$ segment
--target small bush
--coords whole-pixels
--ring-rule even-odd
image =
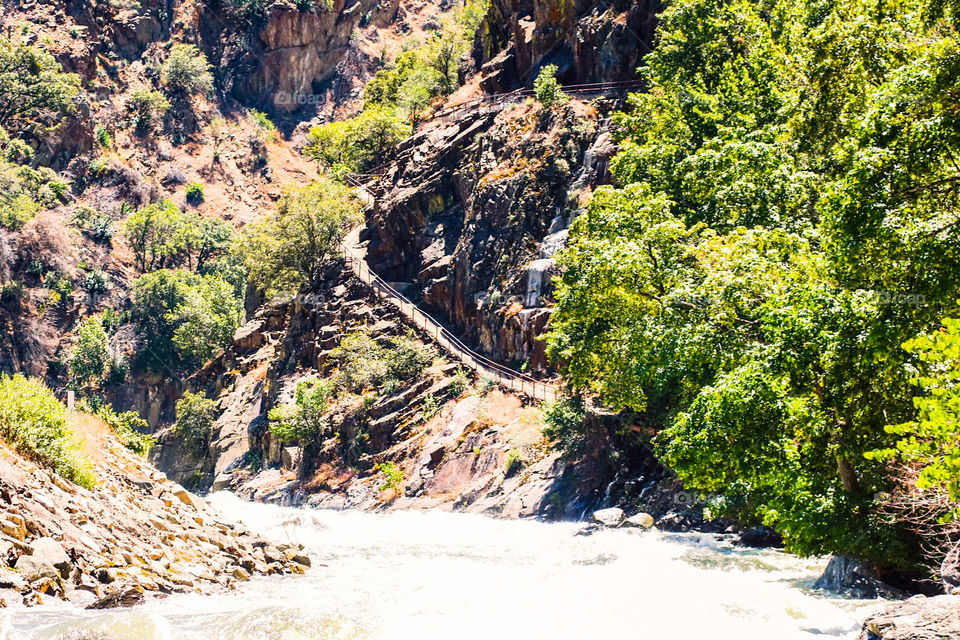
[[[413,380],[419,378],[425,369],[433,362],[437,355],[435,350],[431,347],[420,343],[411,333],[403,337],[396,337],[391,339],[391,347],[386,350],[387,375],[398,380]]]
[[[128,411],[120,413],[114,411],[111,405],[102,402],[96,403],[89,399],[82,399],[78,406],[82,410],[95,415],[103,420],[126,448],[142,456],[146,456],[156,442],[155,436],[148,433],[149,425],[139,414],[133,411]]]
[[[199,183],[188,184],[185,190],[186,201],[191,205],[196,206],[202,203],[205,197],[203,184]]]
[[[322,418],[328,408],[328,403],[333,391],[333,385],[326,381],[315,381],[310,383],[302,382],[297,385],[294,403],[277,407],[268,412],[269,424],[269,431],[284,443],[296,443],[302,446],[310,442],[321,432],[323,423]]]
[[[462,367],[458,366],[449,387],[451,395],[455,398],[459,398],[469,386],[470,382],[466,370]]]
[[[161,80],[172,92],[182,95],[209,94],[213,87],[213,78],[210,72],[210,65],[203,53],[193,45],[185,44],[177,44],[172,47],[170,54],[161,72]]]
[[[384,481],[379,488],[381,492],[390,489],[395,491],[399,491],[401,484],[405,481],[405,477],[401,469],[393,462],[386,462],[375,465],[375,470],[384,474]]]
[[[17,374],[11,377],[0,373],[0,436],[20,453],[54,470],[59,475],[88,489],[94,485],[95,477],[92,465],[82,450],[82,446],[76,435],[67,424],[67,411],[42,381]]]
[[[563,450],[570,451],[576,451],[583,436],[583,426],[585,411],[583,399],[579,396],[563,396],[553,402],[545,404],[542,410],[542,415],[544,422],[543,435],[549,439],[557,441]]]
[[[560,105],[566,102],[568,98],[562,91],[559,83],[556,78],[557,66],[551,64],[542,68],[534,83],[534,93],[537,100],[541,105],[547,109],[551,109],[556,105]]]
[[[100,147],[107,150],[111,145],[112,139],[108,129],[102,125],[97,125],[95,128],[95,136]]]
[[[146,131],[151,127],[154,116],[166,112],[171,106],[165,97],[158,91],[137,91],[132,94],[126,106],[132,117],[132,124],[136,131]]]
[[[276,131],[276,127],[265,112],[254,109],[250,109],[250,114],[255,123],[263,129],[269,132],[273,132]]]
[[[441,405],[437,398],[432,394],[427,394],[422,399],[420,407],[423,416],[428,419],[439,412]]]
[[[101,156],[97,156],[90,161],[87,167],[87,172],[92,179],[98,179],[104,175],[105,175],[109,168],[107,160]]]
[[[184,395],[178,401],[176,405],[176,422],[172,429],[173,434],[180,439],[191,453],[196,457],[201,457],[207,448],[211,429],[219,414],[214,400],[208,399],[202,394],[185,391]]]
[[[83,286],[86,291],[92,295],[97,295],[105,293],[108,288],[108,278],[105,272],[99,269],[95,269],[88,272],[85,276]]]
[[[515,449],[509,451],[506,457],[504,465],[504,471],[505,477],[510,477],[520,470],[523,465],[523,460],[519,451]]]

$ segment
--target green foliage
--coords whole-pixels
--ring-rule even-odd
[[[324,432],[323,416],[327,411],[334,387],[329,381],[298,382],[295,394],[295,401],[291,404],[281,405],[272,409],[268,413],[270,433],[276,436],[282,443],[296,443],[302,447]]]
[[[263,129],[268,132],[272,132],[276,131],[276,127],[265,112],[254,109],[250,109],[250,115],[254,122]]]
[[[185,187],[185,198],[188,203],[194,206],[201,204],[204,200],[204,187],[202,183],[191,183]]]
[[[125,222],[125,235],[134,255],[137,268],[142,272],[185,266],[189,269],[199,270],[210,261],[224,254],[230,246],[234,235],[232,227],[222,219],[203,217],[195,212],[184,212],[168,200],[146,207],[130,214]]]
[[[658,50],[646,57],[647,93],[631,97],[631,111],[617,117],[621,150],[610,165],[619,188],[598,188],[585,212],[572,225],[568,247],[557,256],[561,270],[549,347],[575,390],[599,394],[606,405],[644,412],[644,421],[662,428],[655,448],[692,491],[715,492],[729,514],[777,526],[791,550],[804,554],[839,553],[887,567],[912,568],[921,556],[917,541],[904,525],[878,511],[872,496],[896,484],[889,467],[864,454],[893,445],[884,425],[912,421],[917,410],[909,401],[911,372],[901,343],[928,330],[956,308],[960,290],[960,172],[952,160],[960,151],[955,97],[960,87],[960,49],[951,31],[941,24],[927,28],[912,3],[845,1],[834,3],[677,0],[661,16]]]
[[[54,171],[45,167],[34,169],[26,165],[17,165],[0,160],[0,225],[14,231],[21,228],[45,207],[53,207],[64,201],[69,184],[61,179]],[[9,149],[12,142],[8,141],[3,149]],[[0,145],[4,139],[0,129]]]
[[[422,399],[420,405],[420,410],[422,415],[426,420],[436,415],[440,411],[441,407],[440,401],[432,394],[426,394]]]
[[[943,520],[956,520],[960,515],[960,447],[958,420],[960,413],[960,388],[956,385],[960,379],[960,320],[947,318],[943,320],[944,329],[906,342],[903,348],[919,357],[924,366],[926,375],[921,375],[911,380],[924,394],[913,399],[918,412],[918,419],[900,424],[886,426],[887,431],[899,437],[894,447],[869,453],[868,457],[887,459],[898,456],[907,464],[919,466],[921,470],[917,482],[917,488],[923,491],[932,489],[945,492],[953,507],[943,516]]]
[[[241,304],[230,284],[215,276],[204,276],[187,271],[163,269],[143,275],[133,281],[133,301],[131,316],[138,337],[142,344],[137,355],[137,365],[159,373],[171,374],[192,369],[204,363],[220,349],[228,345],[239,323]]]
[[[104,380],[109,372],[112,359],[109,350],[109,340],[100,316],[91,316],[81,321],[77,334],[77,342],[72,351],[69,361],[70,378],[82,385],[89,384],[96,384]]]
[[[504,466],[504,475],[509,478],[518,472],[522,468],[524,463],[520,451],[513,449],[508,452],[508,453],[505,459]]]
[[[546,438],[558,442],[563,450],[572,452],[578,450],[583,438],[583,430],[585,411],[583,397],[576,395],[563,395],[552,402],[545,403],[540,411],[544,422],[543,434]]]
[[[412,335],[392,337],[385,344],[381,344],[362,331],[358,331],[344,337],[339,346],[331,352],[330,359],[339,366],[332,382],[338,390],[357,393],[371,387],[381,386],[385,393],[395,389],[399,384],[418,379],[436,357],[436,352],[432,348],[422,344]]]
[[[443,20],[441,28],[431,33],[425,42],[406,42],[407,50],[398,55],[391,65],[377,72],[367,85],[364,92],[365,109],[376,105],[401,108],[405,117],[416,120],[416,115],[437,97],[451,93],[457,87],[457,66],[460,59],[473,42],[475,32],[487,10],[488,2],[484,0],[469,3]]]
[[[392,461],[376,464],[374,470],[384,475],[384,480],[380,487],[380,492],[390,489],[398,492],[402,484],[406,479],[401,469]]]
[[[155,117],[166,112],[171,106],[168,100],[159,91],[136,91],[131,94],[127,104],[127,109],[131,116],[131,122],[136,131],[144,132],[149,130]]]
[[[180,96],[187,96],[197,94],[210,94],[213,88],[213,77],[210,72],[211,67],[203,53],[193,45],[187,44],[178,44],[173,46],[161,72],[161,79],[164,85],[174,94]]]
[[[463,367],[458,366],[452,379],[449,388],[451,395],[455,398],[459,398],[470,385],[470,380],[466,371]]]
[[[208,399],[202,394],[185,391],[182,397],[176,403],[176,421],[172,429],[173,435],[180,439],[194,457],[198,458],[202,457],[207,448],[211,429],[219,414],[215,400]]]
[[[112,143],[112,139],[108,129],[102,125],[96,125],[94,134],[97,140],[98,145],[103,149],[108,149]]]
[[[4,97],[0,105],[0,128],[13,132],[30,131],[59,124],[63,116],[75,110],[74,101],[80,90],[80,78],[75,74],[63,73],[61,65],[49,53],[31,46],[15,44],[0,38],[0,94]]]
[[[92,466],[82,449],[82,444],[67,424],[67,411],[42,381],[17,374],[11,377],[0,373],[0,436],[12,447],[22,454],[50,468],[59,475],[86,488],[91,488],[96,480]]]
[[[295,290],[304,285],[314,290],[322,280],[324,264],[335,255],[346,232],[361,221],[360,206],[349,189],[325,178],[302,187],[289,189],[280,199],[276,213],[244,228],[237,250],[244,258],[250,282],[270,294],[286,290]]]
[[[92,413],[103,420],[126,448],[142,456],[147,456],[150,450],[156,443],[155,437],[149,433],[149,424],[135,411],[117,412],[106,402],[94,403],[87,399],[81,399],[78,408],[82,411]]]
[[[74,213],[71,219],[71,224],[77,227],[93,241],[98,243],[109,244],[113,236],[114,232],[113,219],[108,215],[104,215],[89,207],[80,205]]]
[[[356,117],[346,120],[333,122],[313,127],[307,135],[308,144],[303,151],[328,167],[344,166],[350,171],[364,171],[384,162],[392,155],[393,148],[402,140],[410,135],[411,128],[393,107],[375,105],[367,108]]]
[[[543,67],[534,82],[534,94],[538,102],[546,109],[551,109],[555,106],[566,102],[567,98],[560,88],[560,84],[556,79],[557,65],[550,64]]]

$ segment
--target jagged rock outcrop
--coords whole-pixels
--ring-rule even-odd
[[[367,241],[367,256],[374,269],[389,280],[412,282],[411,295],[441,317],[447,317],[460,336],[500,362],[526,362],[531,371],[546,371],[547,364],[541,337],[549,320],[554,253],[565,241],[566,229],[580,205],[580,197],[605,179],[607,161],[616,149],[593,107],[569,104],[551,112],[531,104],[517,104],[491,114],[481,109],[426,129],[401,144],[398,162],[378,185],[382,195],[361,239]]]
[[[97,483],[91,491],[71,483],[0,446],[0,558],[0,606],[43,603],[52,598],[64,598],[91,608],[137,604],[146,594],[230,587],[254,574],[302,573],[310,562],[299,545],[275,544],[252,535],[239,526],[224,520],[201,499],[165,477],[142,458],[125,449],[98,419],[78,413],[70,419],[80,424],[94,462]]]
[[[320,6],[310,11],[301,11],[292,5],[277,2],[269,8],[263,27],[250,39],[249,46],[232,65],[240,71],[234,74],[233,94],[242,102],[281,113],[290,113],[319,102],[324,93],[323,85],[338,73],[338,65],[344,58],[354,29],[365,15],[376,18],[380,14],[379,3],[374,0],[334,0],[329,10]],[[391,8],[385,5],[382,11],[389,15]]]
[[[642,57],[651,51],[656,25],[656,16],[664,7],[656,0],[619,0],[615,2],[592,3],[585,0],[493,0],[477,34],[471,56],[472,68],[481,72],[483,86],[489,92],[500,92],[530,85],[541,67],[548,64],[558,65],[558,78],[568,84],[637,80],[637,68],[641,66]]]

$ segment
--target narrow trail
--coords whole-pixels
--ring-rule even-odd
[[[491,360],[472,350],[429,315],[371,270],[359,245],[359,236],[363,225],[359,225],[348,233],[343,243],[343,251],[346,263],[357,277],[371,286],[378,295],[398,308],[403,315],[426,333],[447,352],[469,368],[503,386],[535,399],[552,401],[556,398],[559,388],[556,384],[537,380]],[[463,116],[466,111],[475,110],[496,111],[532,95],[534,91],[527,89],[498,94],[486,95],[476,99],[446,107],[434,113],[428,120]],[[561,90],[570,95],[607,95],[639,88],[641,81],[629,81],[565,86]],[[358,198],[369,208],[376,208],[377,198],[369,183],[378,181],[382,177],[378,170],[386,167],[379,167],[368,173],[345,175],[346,182],[353,187]]]
[[[508,368],[475,352],[433,318],[380,277],[371,271],[359,246],[359,235],[364,225],[359,225],[348,233],[343,242],[343,251],[346,264],[359,279],[371,286],[377,295],[395,305],[404,316],[427,334],[450,355],[480,376],[490,379],[505,387],[537,400],[550,401],[555,400],[559,390],[556,384],[538,380]],[[361,186],[357,191],[365,191]]]

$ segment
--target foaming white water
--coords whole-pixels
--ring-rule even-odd
[[[226,492],[212,496],[211,504],[268,538],[304,543],[315,565],[305,576],[261,578],[244,584],[239,591],[209,596],[179,594],[132,609],[94,612],[58,605],[0,614],[0,638],[46,639],[80,629],[101,631],[112,639],[348,639],[597,638],[630,637],[662,640],[854,638],[861,620],[882,603],[839,599],[808,591],[825,563],[801,560],[778,552],[736,549],[714,536],[683,536],[615,530],[584,537],[571,535],[578,525],[498,520],[473,515],[430,512],[368,513],[300,510],[247,503]]]

